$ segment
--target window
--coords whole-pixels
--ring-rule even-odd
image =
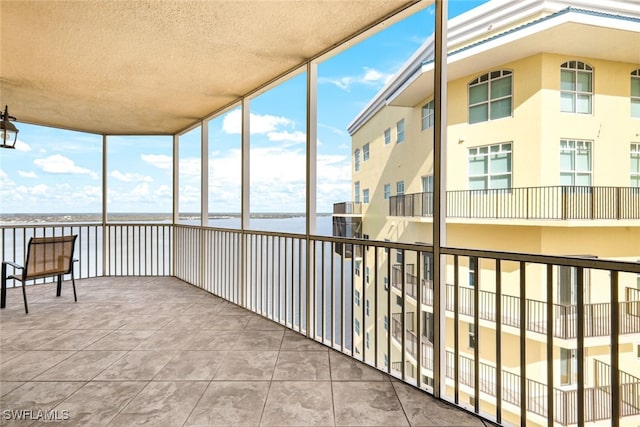
[[[575,349],[560,348],[560,354],[561,358],[560,365],[560,381],[561,385],[569,385],[575,383],[575,375],[577,366],[576,351]]]
[[[384,366],[387,367],[388,367],[389,359],[388,360],[388,356],[385,352],[384,357]]]
[[[428,342],[433,343],[434,341],[434,330],[433,313],[427,312],[423,312],[423,326],[422,333]]]
[[[591,152],[592,146],[591,141],[575,140],[561,140],[560,145],[560,185],[571,186],[591,186],[592,167]]]
[[[370,273],[370,268],[367,266],[365,270],[365,277],[366,283],[369,283]],[[367,314],[368,312],[368,300],[367,302]]]
[[[354,270],[356,275],[359,276],[360,276],[360,270],[361,260],[355,260],[354,265]],[[360,300],[359,299],[359,295],[357,289],[356,292],[356,301]],[[360,304],[358,303],[357,303],[358,305]]]
[[[389,324],[387,315],[384,315],[384,329],[387,330],[388,330],[388,328]]]
[[[434,126],[434,99],[425,104],[422,108],[422,130],[425,130]]]
[[[426,280],[431,281],[433,280],[433,254],[428,252],[424,252],[423,255],[423,266],[424,276]]]
[[[363,189],[363,203],[369,203],[369,189]]]
[[[434,191],[434,186],[433,175],[429,175],[427,176],[423,176],[421,177],[422,187],[422,192],[426,192],[431,193]]]
[[[399,120],[396,125],[397,135],[397,143],[400,143],[404,141],[404,130],[405,132],[404,125],[404,119]]]
[[[385,246],[384,251],[387,255],[389,253],[389,249],[390,248],[386,247]],[[388,239],[384,239],[385,242],[390,242],[390,240]]]
[[[370,156],[370,143],[366,143],[363,147],[363,161],[365,161],[369,160]]]
[[[476,339],[476,329],[475,324],[471,323],[469,325],[468,343],[468,347],[471,349],[475,349],[477,344]]]
[[[355,203],[360,203],[360,185],[359,181],[354,183],[354,199]]]
[[[369,349],[370,347],[370,341],[369,334],[370,333],[366,332],[366,348]]]
[[[640,118],[640,68],[631,73],[631,117],[636,118]]]
[[[396,184],[396,192],[398,196],[403,195],[404,193],[404,181],[398,181]]]
[[[397,258],[396,256],[396,261],[398,264],[402,264],[403,262],[403,250],[401,249],[397,249],[396,252]]]
[[[473,190],[511,188],[512,184],[512,143],[503,143],[489,146],[479,147],[469,149],[469,189]]]
[[[587,114],[591,114],[592,110],[592,104],[593,86],[592,82],[593,76],[593,71],[592,67],[580,61],[568,61],[561,65],[561,83],[560,92],[561,100],[560,111],[565,112]]]
[[[354,326],[355,324],[355,333],[358,335],[360,335],[360,323],[358,319],[355,319]]]
[[[384,144],[386,145],[390,143],[391,141],[391,132],[390,128],[386,128],[384,132]]]
[[[468,274],[469,286],[471,287],[475,287],[476,285],[476,279],[477,261],[477,257],[469,257],[469,267]]]
[[[384,184],[384,199],[389,199],[391,195],[391,189],[390,184]]]
[[[366,316],[370,316],[370,301],[367,299],[365,302]]]
[[[483,75],[470,82],[468,87],[469,107],[469,122],[470,124],[512,116],[512,71],[504,70],[491,72]]]
[[[354,167],[355,171],[359,171],[360,169],[360,149],[356,149],[354,153]]]
[[[357,290],[355,290],[355,294],[354,301],[357,306],[360,306],[360,292]]]
[[[401,296],[396,296],[396,304],[401,307],[403,306],[403,300]]]
[[[631,143],[630,162],[630,169],[631,187],[640,187],[640,143]]]

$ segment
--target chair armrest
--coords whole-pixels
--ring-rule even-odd
[[[16,262],[7,261],[3,261],[2,264],[5,265],[3,264],[9,265],[16,269],[24,269],[24,267],[20,265],[15,263]]]

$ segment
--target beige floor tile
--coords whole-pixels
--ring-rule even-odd
[[[261,423],[262,426],[321,426],[334,425],[334,417],[330,382],[273,381],[267,399]]]
[[[266,381],[262,382],[252,381],[212,381],[205,392],[186,423],[187,426],[241,426],[245,427],[252,426],[259,426],[270,383]]]
[[[409,424],[391,382],[332,382],[335,410],[336,426],[408,426]]]

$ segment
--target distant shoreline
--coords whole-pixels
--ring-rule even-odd
[[[99,213],[13,213],[9,214],[5,213],[0,215],[0,225],[17,224],[44,223],[64,223],[71,222],[76,223],[80,222],[85,223],[100,223],[103,216]],[[136,222],[140,221],[167,222],[171,222],[172,217],[172,213],[110,213],[106,216],[109,222]],[[271,212],[269,213],[254,213],[250,214],[250,218],[263,219],[280,219],[305,217],[305,213],[293,213]],[[240,219],[240,213],[209,213],[208,220]],[[182,213],[179,218],[186,221],[199,220],[201,215],[197,213]],[[317,217],[322,217],[331,216],[331,213],[317,213]]]

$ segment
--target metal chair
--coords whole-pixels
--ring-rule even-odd
[[[54,237],[32,237],[29,241],[26,259],[23,266],[11,261],[3,261],[1,269],[0,309],[4,309],[6,305],[6,291],[8,278],[21,281],[25,310],[28,315],[28,310],[25,281],[48,277],[57,276],[57,296],[61,296],[62,275],[71,274],[74,295],[74,299],[77,303],[73,264],[79,260],[73,258],[75,243],[77,235]],[[21,274],[7,275],[7,266],[14,267],[14,272],[21,269]]]

